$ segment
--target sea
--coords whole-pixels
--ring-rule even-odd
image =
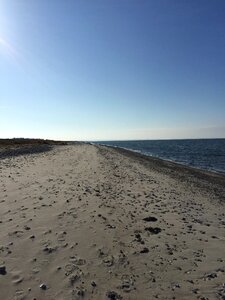
[[[123,141],[100,141],[96,143],[106,145],[128,149],[149,156],[157,157],[166,160],[175,162],[193,167],[212,171],[225,174],[225,139],[188,139],[182,140],[145,140]]]

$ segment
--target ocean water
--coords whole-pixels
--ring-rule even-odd
[[[186,140],[156,140],[134,141],[102,141],[97,143],[107,145],[129,149],[133,151],[139,152],[146,155],[160,158],[180,163],[186,165],[202,169],[223,173],[225,174],[225,139],[188,139]]]

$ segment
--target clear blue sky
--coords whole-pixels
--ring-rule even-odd
[[[0,137],[32,137],[77,140],[145,139],[166,138],[225,137],[225,0],[62,0],[0,0]]]

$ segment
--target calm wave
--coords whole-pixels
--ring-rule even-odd
[[[135,141],[102,141],[97,143],[124,148],[139,152],[146,155],[158,157],[164,159],[173,161],[194,167],[218,172],[225,173],[225,139],[196,139],[192,140],[157,140]]]

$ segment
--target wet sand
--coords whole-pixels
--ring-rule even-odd
[[[225,299],[225,176],[197,170],[130,152],[125,150],[86,144],[52,146],[50,150],[30,154],[20,153],[16,156],[9,153],[0,159],[0,299],[60,300],[64,299],[144,299]]]

